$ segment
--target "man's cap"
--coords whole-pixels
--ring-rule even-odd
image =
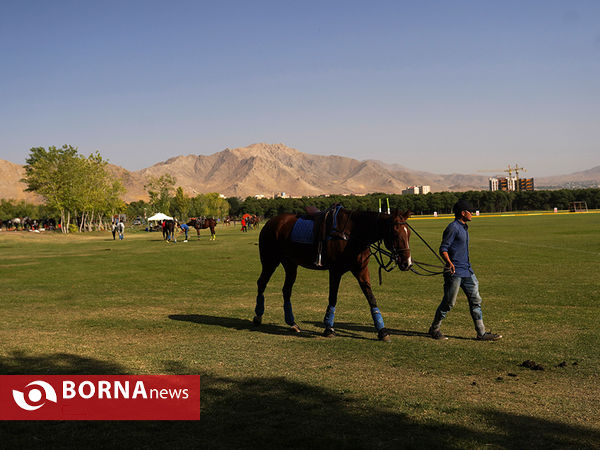
[[[474,208],[472,206],[468,201],[464,200],[460,200],[453,206],[453,211],[455,215],[459,215],[462,211],[467,211],[474,212]]]

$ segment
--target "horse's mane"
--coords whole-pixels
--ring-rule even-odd
[[[350,219],[353,224],[353,234],[356,234],[356,237],[362,240],[369,241],[374,241],[381,236],[383,231],[382,224],[388,221],[391,216],[385,213],[381,213],[373,211],[355,211],[347,210],[350,214]]]

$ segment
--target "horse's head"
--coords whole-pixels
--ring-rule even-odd
[[[384,239],[384,244],[392,254],[392,258],[394,259],[400,270],[405,271],[409,270],[412,265],[411,252],[409,242],[411,232],[409,227],[406,222],[412,213],[409,211],[402,213],[396,209],[390,218],[390,227]]]

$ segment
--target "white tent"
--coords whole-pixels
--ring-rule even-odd
[[[173,217],[168,216],[162,213],[158,213],[154,215],[147,219],[149,221],[156,221],[169,220],[173,220]]]
[[[149,226],[146,231],[151,231],[152,227],[150,223],[151,221],[157,222],[165,220],[173,220],[173,218],[162,213],[158,213],[154,215],[147,219]]]

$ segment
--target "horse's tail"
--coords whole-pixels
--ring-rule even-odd
[[[259,254],[261,262],[263,265],[269,261],[272,261],[277,247],[277,239],[275,234],[276,226],[275,220],[276,222],[277,217],[276,217],[269,220],[261,230],[259,234]]]

